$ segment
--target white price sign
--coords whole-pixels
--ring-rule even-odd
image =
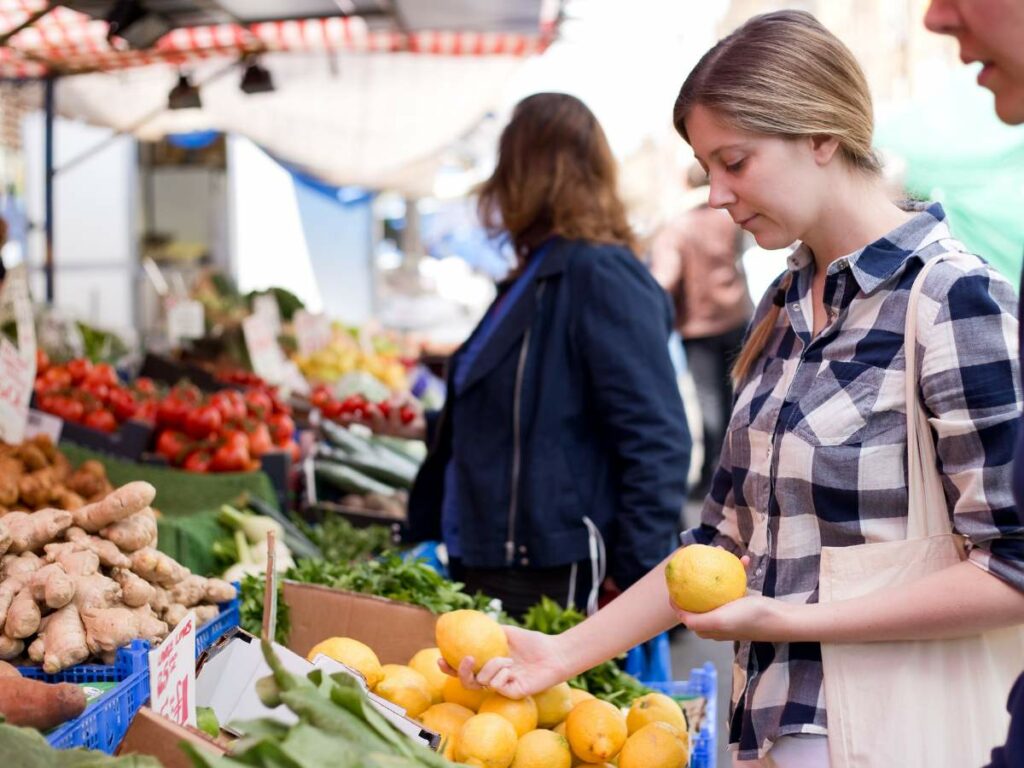
[[[281,328],[281,321],[279,307],[276,298],[273,294],[260,294],[255,297],[253,303],[253,308],[254,314],[265,318],[269,324],[275,336],[280,334]]]
[[[201,338],[205,332],[205,320],[204,307],[199,301],[191,300],[169,300],[167,308],[167,327],[168,336],[172,344],[177,344],[180,340]]]
[[[149,652],[151,707],[156,713],[178,724],[196,726],[195,634],[197,629],[195,612],[190,610],[169,635],[156,648]]]
[[[310,355],[328,346],[332,337],[330,322],[324,314],[320,313],[315,314],[302,310],[298,310],[293,319],[293,323],[299,352],[304,355]]]
[[[246,318],[242,324],[243,332],[253,371],[268,382],[276,385],[281,383],[286,374],[285,357],[277,341],[276,335],[265,317],[255,314]]]
[[[63,420],[55,416],[30,408],[24,433],[24,439],[29,440],[39,435],[46,435],[55,446],[59,442],[63,426]]]
[[[35,372],[35,359],[27,360],[11,342],[5,338],[0,338],[0,440],[14,444],[23,442]]]

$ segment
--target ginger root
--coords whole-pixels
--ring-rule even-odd
[[[14,597],[7,612],[3,629],[6,636],[10,638],[23,640],[38,632],[42,616],[39,608],[30,591],[22,587]]]
[[[155,497],[156,489],[150,484],[142,480],[126,484],[115,490],[101,500],[90,504],[73,511],[74,524],[89,533],[95,533],[124,519],[150,505]]]
[[[126,606],[134,608],[149,604],[154,600],[157,588],[126,568],[114,568],[111,573],[111,578],[121,586],[122,592],[122,599]]]
[[[222,579],[216,578],[210,578],[206,580],[206,586],[205,601],[216,604],[231,601],[237,596],[237,591],[234,585]]]
[[[156,617],[149,606],[130,608],[122,606],[81,612],[86,632],[86,640],[89,651],[95,655],[113,651],[137,638],[149,640],[154,645],[167,635],[168,625]]]
[[[87,500],[94,501],[107,495],[113,489],[107,478],[105,468],[99,461],[90,460],[85,462],[64,481],[65,487]]]
[[[10,638],[0,633],[0,660],[8,660],[17,658],[24,651],[24,644],[23,640]]]
[[[11,512],[4,516],[3,520],[11,536],[10,552],[17,554],[41,549],[45,545],[52,542],[72,524],[72,513],[64,510],[43,509],[33,513]]]
[[[131,554],[132,564],[131,569],[140,576],[150,582],[163,587],[172,587],[190,574],[189,570],[165,554],[151,547],[146,547]]]
[[[48,505],[55,483],[54,473],[50,468],[46,467],[24,475],[18,480],[18,490],[21,503],[30,509],[38,509]]]
[[[202,626],[208,622],[216,618],[220,613],[219,607],[215,605],[200,605],[195,608],[197,619],[197,626]]]
[[[65,532],[65,536],[68,541],[95,553],[98,557],[101,565],[110,568],[125,568],[130,567],[131,560],[122,553],[115,543],[87,533],[82,528],[72,527]]]
[[[72,576],[86,576],[98,573],[100,563],[99,556],[94,552],[85,548],[74,542],[61,542],[47,545],[45,549],[47,561],[60,564],[66,573]]]
[[[206,591],[206,581],[204,577],[192,574],[172,586],[169,590],[169,596],[172,603],[176,603],[188,608],[195,606],[204,600]]]
[[[125,552],[133,552],[149,546],[155,545],[157,538],[157,526],[155,514],[151,508],[147,507],[124,519],[105,528],[100,531],[100,536],[108,540]]]

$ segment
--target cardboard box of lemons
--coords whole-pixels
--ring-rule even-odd
[[[688,737],[673,726],[664,722],[653,722],[641,728],[627,739],[618,756],[618,768],[685,768],[689,759]]]
[[[467,720],[460,729],[456,739],[455,755],[458,762],[481,768],[509,768],[514,758],[518,740],[514,728],[507,720],[493,713],[476,714]]]
[[[585,701],[575,706],[566,719],[566,735],[574,754],[586,762],[602,762],[611,760],[619,751],[625,742],[628,734],[625,718],[617,708],[608,702],[595,699]]]
[[[566,718],[573,707],[572,688],[566,683],[562,683],[533,696],[537,709],[539,727],[549,729],[561,722]]]
[[[383,677],[374,689],[376,694],[405,709],[409,717],[418,718],[431,704],[432,700],[429,686],[425,678],[417,671],[407,666],[394,664],[382,665]]]
[[[345,637],[333,637],[322,641],[314,646],[307,655],[307,660],[311,661],[319,654],[323,654],[361,673],[364,677],[370,690],[374,689],[383,677],[382,667],[378,658],[372,649],[358,640]]]
[[[572,756],[568,742],[564,737],[546,729],[534,729],[520,736],[511,768],[571,768],[572,762]]]
[[[444,701],[442,693],[444,684],[450,676],[444,673],[438,666],[438,661],[441,657],[440,650],[436,648],[426,648],[419,651],[408,661],[408,666],[421,673],[427,681],[431,691],[434,704]]]
[[[668,590],[673,603],[683,610],[698,613],[707,612],[745,595],[747,584],[745,568],[739,558],[725,549],[699,544],[692,544],[678,550],[667,564],[665,574]]]
[[[503,717],[511,723],[515,729],[518,737],[536,729],[538,724],[538,710],[533,698],[529,696],[519,700],[509,699],[496,692],[488,692],[478,709],[478,713],[492,713]]]
[[[470,656],[474,659],[474,672],[478,672],[484,664],[492,658],[508,656],[509,652],[506,635],[498,623],[482,612],[473,610],[456,610],[442,615],[437,619],[435,630],[437,646],[446,661],[452,668],[457,670],[463,657]]]
[[[445,702],[429,707],[418,719],[428,729],[441,734],[443,746],[443,756],[449,760],[455,760],[455,745],[457,735],[463,724],[475,714],[472,710],[457,704]]]
[[[679,704],[673,699],[662,693],[650,693],[635,699],[631,705],[627,715],[627,725],[630,736],[645,726],[653,722],[666,722],[685,734],[688,732],[685,716]]]
[[[442,688],[442,698],[447,702],[459,704],[475,712],[479,709],[488,692],[484,689],[471,690],[463,687],[459,679],[449,675]]]

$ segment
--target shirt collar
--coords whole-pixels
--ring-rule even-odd
[[[908,201],[900,204],[904,210],[917,213],[913,217],[881,238],[859,250],[838,259],[829,267],[829,274],[848,268],[863,293],[870,294],[899,270],[913,253],[936,241],[951,237],[944,210],[939,203],[925,203]],[[813,257],[808,247],[800,243],[787,258],[787,266],[790,271],[797,272],[812,265]]]

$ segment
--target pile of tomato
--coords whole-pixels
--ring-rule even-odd
[[[161,393],[152,380],[141,377],[130,385],[120,383],[113,367],[106,363],[95,364],[83,359],[73,360],[63,365],[52,365],[41,349],[37,354],[37,371],[34,389],[38,409],[57,416],[67,422],[77,423],[107,433],[113,433],[125,420],[134,419],[153,423]]]
[[[390,416],[391,410],[394,406],[388,401],[372,402],[360,394],[354,394],[342,400],[335,398],[328,387],[324,385],[318,385],[313,390],[310,397],[311,404],[320,411],[323,417],[336,422],[346,416],[348,421],[372,421],[375,415],[379,415],[386,419]],[[416,411],[409,405],[400,405],[399,410],[399,418],[403,424],[411,423],[416,417]]]
[[[161,388],[148,378],[139,378],[130,384],[120,384],[113,368],[105,364],[93,364],[86,360],[73,360],[63,365],[50,365],[43,354],[37,360],[36,407],[63,419],[109,433],[116,431],[121,423],[130,419],[146,422],[156,427],[155,451],[173,466],[196,472],[237,472],[258,469],[262,455],[274,451],[284,451],[296,462],[301,453],[294,438],[295,426],[289,406],[281,400],[276,390],[259,379],[247,380],[245,390],[227,389],[207,395],[191,384],[182,383],[168,389]]]

